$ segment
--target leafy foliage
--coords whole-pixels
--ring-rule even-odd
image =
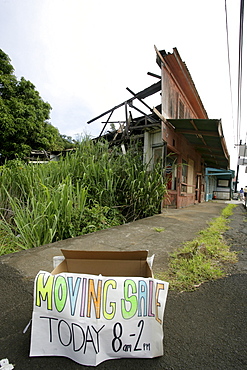
[[[11,159],[18,157],[23,158],[29,154],[31,149],[42,150],[60,150],[64,148],[64,140],[60,135],[58,129],[52,126],[49,122],[51,107],[49,103],[43,101],[40,96],[34,85],[23,77],[18,81],[14,73],[14,69],[10,62],[10,58],[0,48],[0,149],[1,157]]]
[[[95,143],[88,138],[84,138],[78,146],[77,150],[63,158],[58,162],[50,162],[46,164],[27,164],[19,160],[11,160],[0,168],[0,197],[1,201],[0,212],[0,235],[4,237],[0,243],[0,253],[4,254],[4,251],[10,251],[29,248],[76,236],[121,224],[126,221],[130,221],[155,214],[160,212],[161,204],[166,188],[162,178],[162,171],[158,166],[151,172],[146,168],[135,149],[124,155],[116,148],[110,150],[107,143],[103,142]],[[5,241],[9,241],[9,248],[7,246]]]

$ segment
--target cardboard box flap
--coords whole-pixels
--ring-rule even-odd
[[[90,251],[68,250],[61,250],[65,258],[65,260],[52,271],[52,274],[57,274],[63,272],[81,273],[88,274],[108,276],[132,276],[151,277],[153,276],[152,271],[147,262],[148,251],[145,250],[141,251],[128,251],[124,252],[120,251]]]
[[[93,251],[73,250],[69,250],[61,249],[61,251],[66,259],[81,259],[88,260],[86,259],[93,260],[138,260],[147,260],[148,252],[147,250],[131,251]]]

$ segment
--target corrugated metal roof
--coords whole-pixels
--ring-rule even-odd
[[[221,120],[215,119],[167,119],[172,125],[177,133],[182,134],[188,141],[201,155],[204,160],[207,167],[212,167],[216,168],[229,169],[229,164],[230,158],[227,149],[222,129]]]

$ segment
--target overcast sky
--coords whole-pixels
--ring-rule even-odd
[[[125,87],[137,92],[156,82],[155,78],[147,75],[147,72],[161,73],[156,61],[155,44],[160,51],[172,52],[175,46],[188,68],[209,117],[213,119],[222,119],[223,129],[231,159],[231,169],[236,170],[238,153],[234,146],[237,142],[237,98],[238,56],[240,0],[227,0],[232,84],[233,109],[232,111],[228,66],[225,8],[225,0],[154,0],[150,1],[136,0],[127,0],[123,2],[112,0],[0,0],[0,48],[9,55],[17,77],[23,76],[35,85],[43,100],[48,102],[52,105],[51,123],[59,129],[60,133],[74,137],[86,133],[97,137],[107,116],[89,125],[86,122],[132,96]],[[241,141],[246,143],[247,97],[246,49],[244,37],[243,57]],[[240,166],[241,181],[247,182],[247,176],[244,172],[245,168]],[[152,102],[155,106],[161,102],[158,94]],[[117,112],[111,119],[118,119],[121,112]]]

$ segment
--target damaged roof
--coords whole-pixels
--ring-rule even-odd
[[[197,119],[165,119],[162,115],[162,111],[161,106],[154,108],[149,107],[143,100],[147,97],[161,91],[161,77],[150,73],[149,74],[160,79],[158,82],[137,93],[135,93],[128,88],[127,89],[132,95],[132,97],[87,122],[88,124],[108,114],[107,120],[103,122],[104,126],[99,136],[101,137],[108,123],[120,123],[119,130],[108,132],[104,137],[115,144],[128,140],[131,136],[137,138],[143,136],[144,131],[160,129],[162,120],[164,123],[169,122],[177,133],[183,135],[189,143],[201,156],[205,163],[205,167],[214,167],[220,169],[228,169],[230,160],[225,140],[223,134],[221,120],[217,119],[209,119],[193,81],[186,65],[182,60],[176,48],[174,48],[172,54],[160,51],[155,47],[157,54],[157,63],[161,66],[163,65],[169,72],[173,79],[182,89],[196,112]],[[123,121],[119,122],[110,121],[113,111],[125,105],[125,117]],[[135,99],[139,100],[150,111],[149,115],[133,105]],[[127,107],[133,108],[143,116],[133,119],[131,112],[127,113]]]

